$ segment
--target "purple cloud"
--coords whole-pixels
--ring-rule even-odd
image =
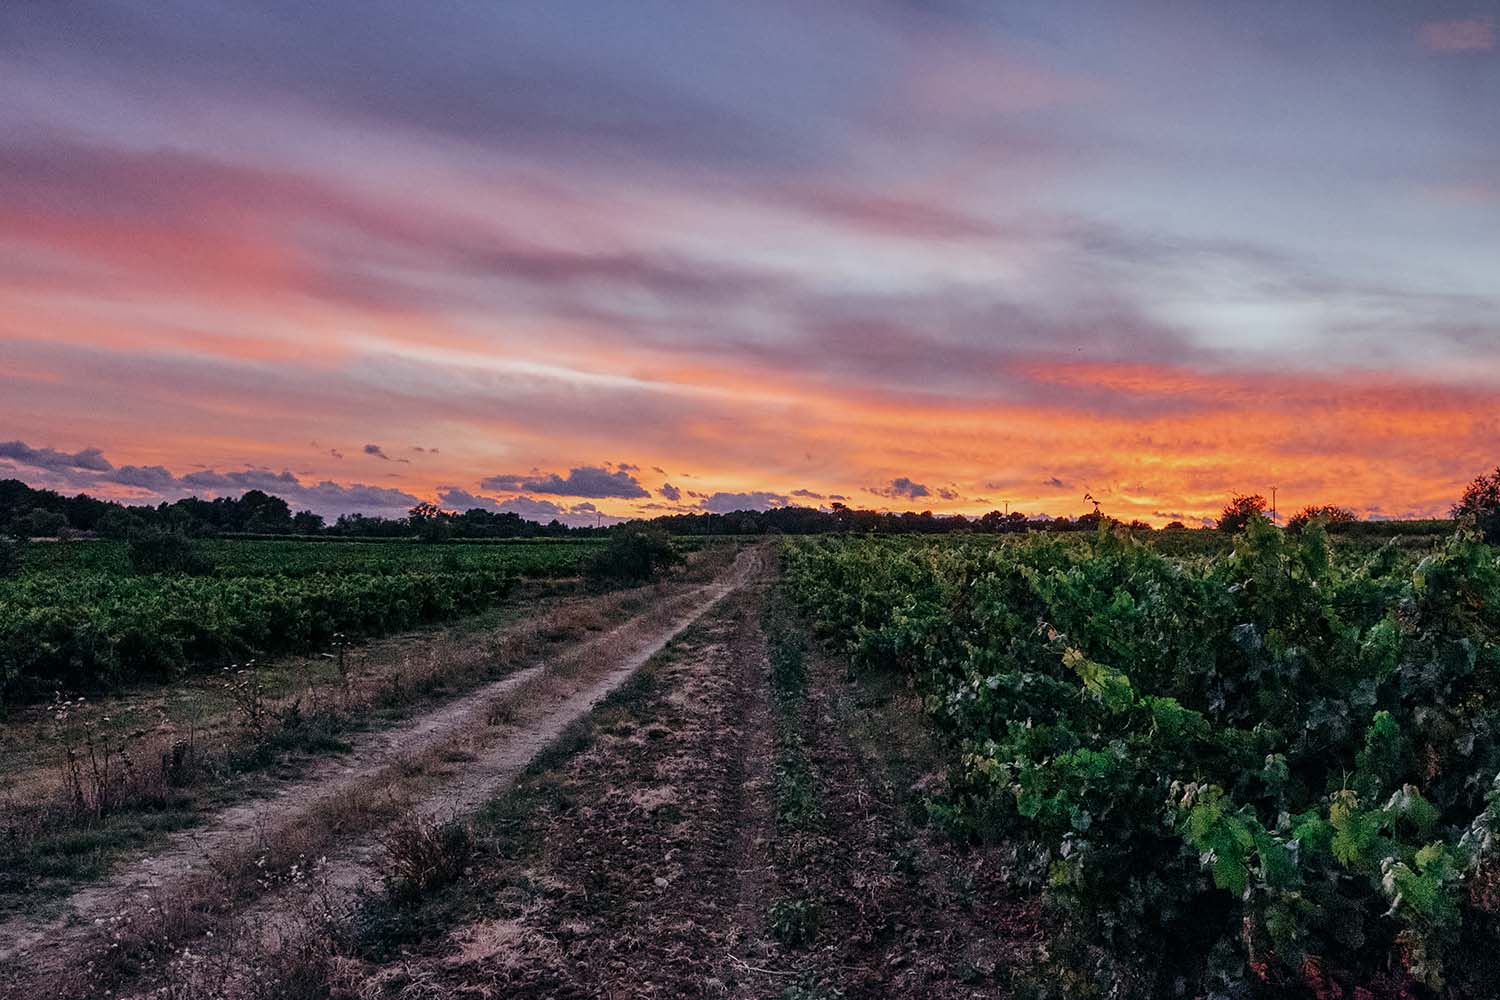
[[[1426,22],[1420,26],[1418,33],[1419,42],[1429,50],[1446,52],[1487,51],[1495,48],[1497,41],[1496,20],[1492,17],[1478,17],[1469,19],[1461,19]]]
[[[870,487],[869,492],[892,499],[915,499],[930,496],[932,491],[925,485],[916,482],[905,476],[893,479],[888,486],[880,487]]]
[[[604,468],[586,466],[571,469],[565,478],[554,473],[549,475],[497,475],[486,478],[480,484],[483,488],[507,492],[524,492],[573,497],[633,499],[649,497],[650,493],[628,472],[622,469],[612,472]]]
[[[159,465],[143,467],[139,466],[125,465],[114,470],[105,477],[107,480],[124,485],[160,492],[170,491],[178,486],[178,478],[166,468]]]
[[[21,464],[51,470],[72,469],[94,471],[109,471],[113,466],[104,457],[100,449],[91,447],[72,453],[61,452],[50,448],[33,448],[18,440],[0,442],[0,458],[7,458]]]
[[[601,513],[595,505],[589,502],[567,505],[525,496],[514,497],[504,500],[476,494],[455,486],[442,486],[437,489],[440,506],[461,511],[477,508],[495,513],[513,513],[536,523],[545,523],[555,519],[575,527],[619,523],[623,518]]]
[[[310,509],[326,516],[357,512],[371,515],[398,516],[420,501],[415,495],[400,489],[359,483],[341,484],[328,480],[306,483],[289,470],[249,469],[233,471],[201,469],[178,476],[163,466],[113,465],[98,448],[88,448],[69,454],[49,448],[34,448],[18,441],[0,443],[0,457],[44,471],[50,488],[98,493],[101,486],[116,485],[150,493],[156,500],[174,500],[188,495],[235,496],[254,488],[283,497],[296,509]]]
[[[436,489],[440,506],[460,512],[476,508],[492,512],[500,512],[502,508],[501,502],[493,498],[474,494],[456,486],[440,486]]]
[[[699,506],[708,513],[728,513],[741,510],[764,510],[788,505],[788,496],[762,491],[753,491],[740,493],[726,492],[716,492],[702,500]]]
[[[375,457],[388,462],[392,461],[405,463],[409,463],[409,459],[403,458],[393,458],[386,454],[381,445],[370,443],[364,445],[362,449],[363,453],[370,456]]]

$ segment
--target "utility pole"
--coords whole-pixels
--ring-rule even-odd
[[[1277,491],[1277,486],[1271,486],[1272,498],[1272,504],[1271,508],[1273,525],[1278,524]]]

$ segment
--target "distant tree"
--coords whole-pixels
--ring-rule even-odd
[[[332,534],[355,537],[368,537],[393,538],[407,536],[412,529],[408,518],[388,518],[355,514],[340,515],[334,525],[329,529]]]
[[[239,511],[244,531],[261,534],[280,534],[290,532],[292,525],[292,517],[289,504],[282,498],[267,494],[259,490],[249,490],[239,500]]]
[[[1164,530],[1186,530],[1186,525],[1180,520],[1174,520],[1165,525]]]
[[[1493,544],[1500,544],[1500,466],[1492,473],[1479,475],[1469,484],[1460,500],[1452,509],[1452,516],[1457,517],[1474,516],[1487,541]]]
[[[65,514],[71,527],[80,530],[97,530],[97,521],[109,511],[121,509],[117,504],[93,498],[81,493],[73,497],[63,501],[60,512]]]
[[[292,518],[292,532],[301,535],[314,535],[320,533],[325,528],[325,522],[322,516],[309,510],[305,510],[296,513]]]
[[[1290,517],[1287,522],[1286,528],[1293,533],[1301,532],[1312,520],[1320,519],[1327,523],[1349,523],[1359,520],[1354,513],[1344,508],[1334,505],[1310,505]]]
[[[541,526],[526,520],[513,511],[495,512],[476,507],[459,514],[449,516],[454,536],[462,538],[502,538],[517,537],[536,533]]]
[[[1224,509],[1217,523],[1218,530],[1229,532],[1238,532],[1254,517],[1264,515],[1268,504],[1262,495],[1254,495],[1236,495]]]
[[[1128,526],[1132,531],[1149,531],[1151,527],[1149,523],[1139,519],[1133,519]]]
[[[452,518],[438,506],[429,502],[422,502],[410,509],[408,520],[413,532],[420,540],[428,542],[440,542],[448,540],[452,533]]]
[[[15,523],[22,512],[36,505],[34,498],[37,492],[18,479],[0,479],[0,528],[7,528]]]
[[[57,537],[62,530],[68,527],[68,520],[62,513],[50,510],[40,509],[33,509],[22,521],[23,533],[30,537]]]
[[[96,522],[95,529],[102,537],[119,540],[127,538],[131,531],[141,526],[140,520],[123,508],[118,506],[113,506],[102,514]]]

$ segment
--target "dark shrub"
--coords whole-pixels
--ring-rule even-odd
[[[128,557],[133,570],[140,574],[173,573],[193,575],[205,575],[213,571],[212,563],[199,552],[195,543],[182,532],[147,528],[130,533],[128,545]]]
[[[608,544],[601,550],[590,554],[582,560],[580,570],[591,583],[598,585],[642,583],[653,579],[663,570],[680,562],[681,556],[674,548],[668,535],[660,530],[642,529],[628,529],[612,536]]]
[[[1476,477],[1469,485],[1460,501],[1452,509],[1453,517],[1473,516],[1486,541],[1492,544],[1500,544],[1500,466],[1493,473]]]
[[[1296,533],[1301,531],[1314,520],[1321,520],[1326,524],[1348,524],[1357,522],[1358,518],[1353,512],[1336,505],[1309,505],[1289,518],[1286,526],[1289,531]]]
[[[32,537],[57,537],[62,530],[68,528],[68,521],[65,515],[54,511],[37,508],[19,522],[19,533]]]

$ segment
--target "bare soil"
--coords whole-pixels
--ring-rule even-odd
[[[904,997],[941,999],[1008,996],[1011,977],[1043,943],[1039,901],[1013,884],[1008,856],[1000,849],[959,847],[944,832],[925,826],[924,791],[940,789],[939,754],[925,725],[920,699],[888,677],[848,681],[846,661],[813,649],[807,658],[808,688],[801,729],[817,784],[823,819],[809,835],[785,844],[780,871],[782,897],[815,901],[821,910],[818,935],[804,954],[803,972],[812,989],[850,1000]]]
[[[771,885],[771,733],[764,646],[756,621],[757,598],[743,590],[683,634],[670,652],[648,667],[644,696],[594,717],[582,752],[538,775],[519,791],[527,807],[497,831],[503,846],[476,876],[477,909],[381,961],[352,962],[342,967],[343,988],[360,997],[442,996],[523,998],[763,996],[789,977],[763,930],[767,886]]]

